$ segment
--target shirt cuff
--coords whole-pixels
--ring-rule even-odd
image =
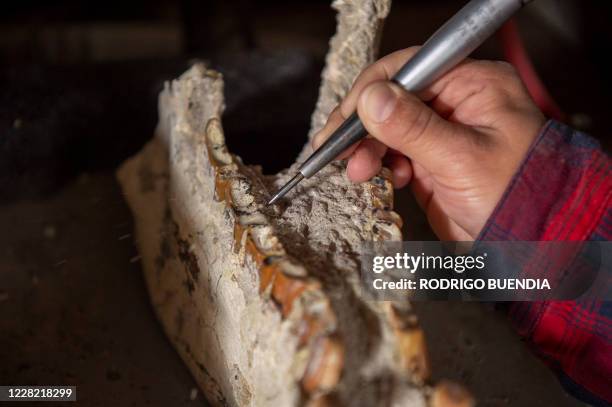
[[[550,240],[572,241],[587,240],[602,217],[609,188],[609,179],[610,165],[606,156],[601,152],[599,143],[592,138],[552,119],[545,125],[531,147],[527,155],[480,234],[477,240],[488,241],[509,241],[514,240],[531,241]]]

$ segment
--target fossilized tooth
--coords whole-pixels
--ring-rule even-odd
[[[269,208],[265,204],[271,193],[291,176],[309,152],[308,143],[294,167],[276,176],[263,176],[257,167],[248,167],[228,151],[222,125],[223,77],[199,64],[167,85],[159,98],[159,122],[155,136],[138,155],[127,161],[117,173],[135,217],[137,242],[153,306],[166,332],[212,405],[249,406],[335,405],[360,406],[427,406],[431,389],[425,385],[429,371],[424,336],[409,303],[397,304],[369,301],[359,284],[359,251],[364,241],[401,241],[401,218],[392,210],[393,192],[386,169],[369,182],[355,185],[346,179],[344,163],[333,163],[311,179],[305,180],[289,195],[290,203]],[[310,136],[321,128],[328,114],[345,95],[358,73],[374,59],[379,32],[390,5],[390,0],[345,0],[332,3],[339,12],[337,33],[331,41]]]
[[[474,407],[475,402],[471,395],[462,387],[454,383],[447,381],[443,381],[435,386],[430,397],[430,403],[431,407]]]

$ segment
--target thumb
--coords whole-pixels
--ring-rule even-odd
[[[358,114],[369,134],[383,143],[409,157],[426,168],[431,168],[440,164],[448,163],[448,157],[453,154],[454,149],[464,140],[468,132],[466,128],[445,120],[419,99],[396,84],[386,81],[380,81],[371,84],[362,91],[358,103]]]

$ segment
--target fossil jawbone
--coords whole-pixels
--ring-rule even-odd
[[[155,137],[117,173],[135,218],[137,242],[152,303],[165,331],[212,404],[236,406],[348,405],[353,406],[469,406],[469,396],[445,385],[432,389],[425,385],[429,372],[424,335],[408,302],[399,305],[367,300],[359,287],[359,249],[364,241],[401,240],[401,219],[392,209],[392,189],[386,169],[367,183],[354,184],[346,179],[343,163],[335,163],[299,185],[290,195],[291,202],[266,208],[269,195],[295,172],[295,167],[310,152],[307,145],[293,167],[275,176],[263,176],[257,167],[248,167],[228,151],[222,126],[223,77],[198,63],[176,80],[167,84],[159,99],[159,122]],[[314,134],[350,87],[357,74],[375,58],[377,35],[391,3],[387,0],[347,0],[333,2],[339,12],[337,34],[331,41],[310,135]]]

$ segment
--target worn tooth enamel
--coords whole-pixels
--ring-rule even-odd
[[[403,304],[403,309],[391,302],[387,302],[383,305],[388,316],[388,320],[395,337],[397,356],[396,360],[398,369],[407,374],[415,383],[424,383],[430,377],[430,369],[424,332],[418,325],[418,320],[414,312],[408,304]]]
[[[302,380],[305,391],[312,393],[327,393],[334,389],[340,378],[344,359],[344,348],[340,342],[335,337],[326,337],[320,339],[317,344],[313,349],[306,371]]]
[[[267,222],[266,217],[261,213],[258,212],[250,214],[242,215],[239,217],[239,221],[242,225],[249,226],[257,226],[261,225],[263,226]]]
[[[227,165],[233,163],[231,155],[228,151],[225,142],[225,138],[222,131],[220,122],[218,119],[212,118],[208,123],[206,130],[206,136],[210,142],[212,147],[211,152],[212,158],[222,165]]]
[[[307,271],[304,266],[295,262],[288,260],[280,260],[279,265],[285,274],[293,277],[300,278],[306,277],[308,275]]]
[[[474,399],[466,389],[455,383],[448,381],[440,381],[434,388],[430,397],[429,407],[472,407],[476,404]]]

